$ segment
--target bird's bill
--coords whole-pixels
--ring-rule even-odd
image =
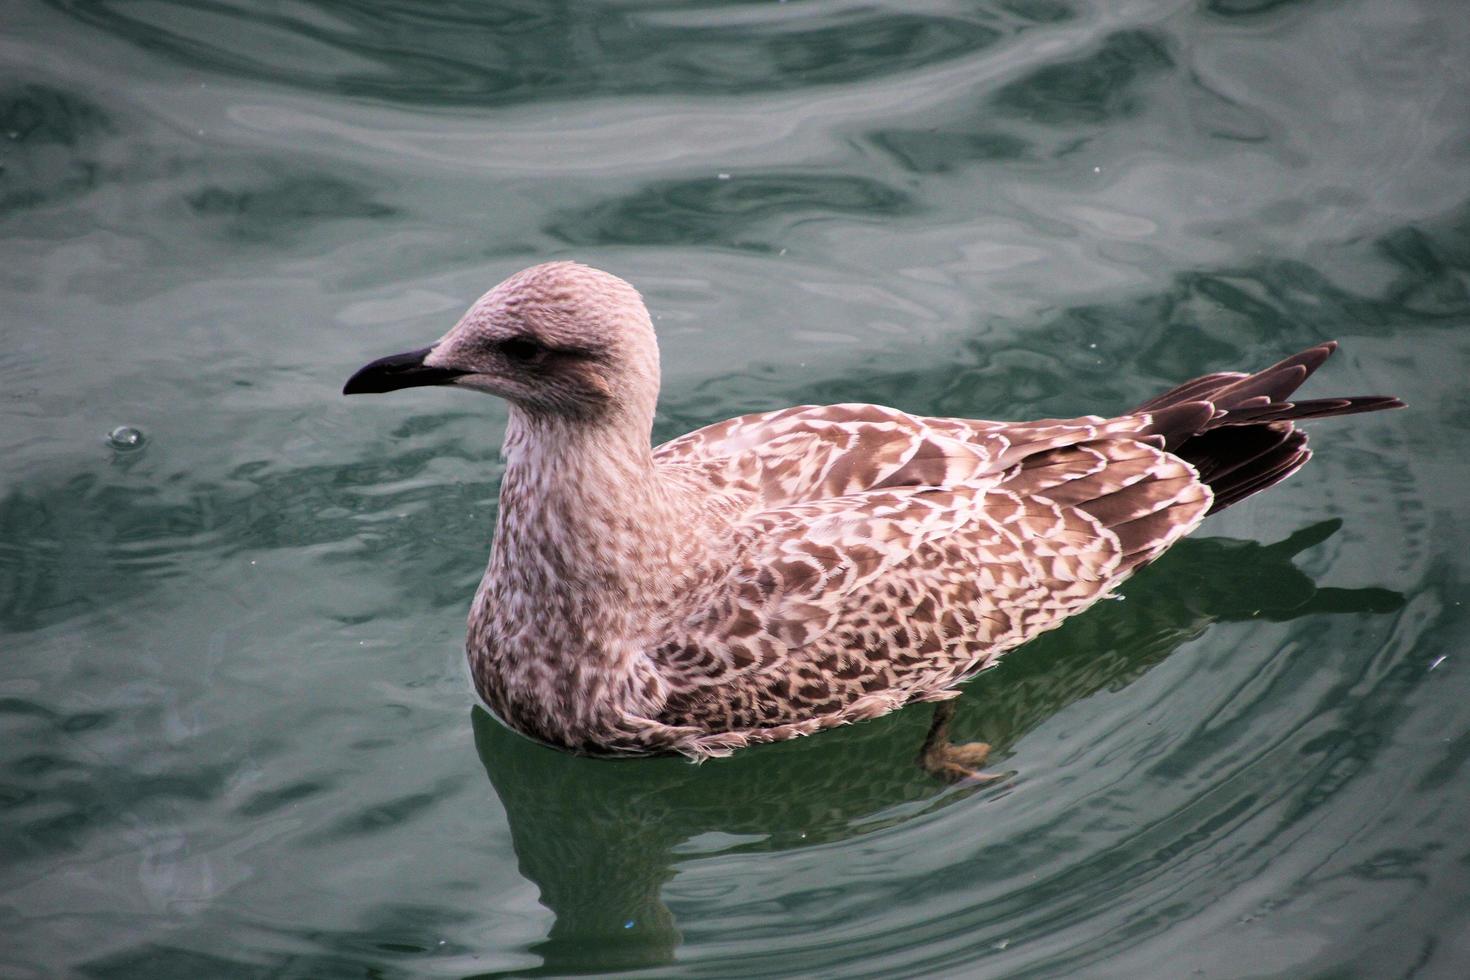
[[[380,358],[364,366],[351,376],[343,388],[343,394],[381,393],[411,387],[447,384],[462,376],[467,372],[447,368],[427,366],[424,361],[434,348],[428,347],[422,349]]]

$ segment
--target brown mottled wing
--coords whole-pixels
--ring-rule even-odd
[[[1106,438],[1032,452],[1008,469],[966,486],[883,489],[762,511],[744,524],[742,553],[729,575],[698,599],[699,613],[677,626],[654,654],[671,686],[663,721],[720,730],[773,729],[801,722],[803,731],[884,713],[908,701],[948,698],[950,686],[1102,597],[1113,584],[1198,524],[1211,500],[1189,465],[1138,438]]]
[[[738,417],[688,434],[654,449],[655,458],[664,466],[696,465],[710,485],[748,494],[754,511],[896,487],[945,487],[986,481],[1031,454],[1045,448],[1073,444],[1103,435],[1136,432],[1144,423],[1134,417],[1106,420],[1094,416],[1018,424],[956,419],[918,417],[890,408],[865,403],[819,406],[800,406],[775,412]]]
[[[703,466],[715,484],[747,492],[756,511],[794,503],[839,497],[888,486],[947,485],[985,472],[1008,443],[966,432],[963,440],[928,426],[927,421],[880,405],[853,405],[801,406],[776,412],[739,417],[692,433],[654,449],[655,457],[662,465],[693,464]]]

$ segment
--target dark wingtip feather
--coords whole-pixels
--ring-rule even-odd
[[[1196,400],[1171,404],[1151,412],[1148,426],[1143,430],[1143,434],[1163,437],[1166,449],[1172,450],[1188,439],[1205,431],[1219,414],[1214,404],[1208,401]]]
[[[1327,341],[1303,350],[1255,374],[1217,373],[1190,380],[1141,405],[1138,413],[1150,416],[1143,434],[1153,438],[1163,437],[1167,449],[1192,463],[1216,495],[1211,514],[1284,479],[1309,459],[1305,434],[1295,430],[1293,422],[1406,407],[1400,399],[1388,395],[1291,400],[1293,393],[1338,349],[1337,341]]]
[[[1252,478],[1244,480],[1229,487],[1225,493],[1217,496],[1208,513],[1213,514],[1270,487],[1292,475],[1312,457],[1311,449],[1302,448],[1293,455],[1282,459],[1272,459],[1269,465],[1253,473]]]
[[[1255,424],[1273,421],[1299,421],[1407,407],[1405,403],[1393,396],[1353,396],[1349,397],[1276,402],[1263,405],[1236,405],[1225,412],[1218,423],[1225,426]]]

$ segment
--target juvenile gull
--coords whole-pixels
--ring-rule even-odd
[[[916,416],[873,404],[804,406],[730,419],[652,448],[650,437],[659,385],[659,353],[648,311],[634,287],[610,274],[569,261],[524,269],[489,291],[433,346],[368,363],[345,384],[345,395],[441,384],[486,391],[510,402],[498,521],[489,565],[470,610],[467,651],[477,691],[502,720],[525,735],[584,754],[638,754],[671,751],[699,759],[885,714],[907,703],[954,699],[957,685],[1014,648],[1091,605],[1214,513],[1291,475],[1311,456],[1296,421],[1402,406],[1391,396],[1287,400],[1337,346],[1323,342],[1258,373],[1215,373],[1186,382],[1124,414],[1014,423]],[[978,750],[939,762],[952,775],[982,761]]]

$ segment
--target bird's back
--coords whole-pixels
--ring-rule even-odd
[[[909,701],[951,698],[954,683],[1101,598],[1119,579],[1193,528],[1209,508],[1212,496],[1189,464],[1159,448],[1140,418],[1051,420],[1021,424],[916,417],[875,405],[805,407],[730,420],[659,447],[655,457],[683,478],[707,481],[712,495],[728,501],[726,565],[698,584],[657,644],[655,655],[672,689],[662,720],[719,734],[719,745],[779,739],[886,712]]]
[[[1324,344],[1254,375],[1223,373],[1194,379],[1122,416],[1014,423],[921,417],[874,405],[805,406],[729,420],[673,440],[654,451],[660,468],[709,496],[721,545],[715,567],[700,571],[653,643],[653,656],[670,688],[661,721],[709,733],[692,748],[713,755],[750,742],[777,740],[884,713],[905,703],[954,697],[954,683],[994,663],[1000,655],[1083,610],[1197,526],[1206,515],[1284,478],[1307,461],[1305,439],[1292,420],[1394,407],[1396,400],[1377,398],[1288,402],[1289,395],[1333,350]]]

